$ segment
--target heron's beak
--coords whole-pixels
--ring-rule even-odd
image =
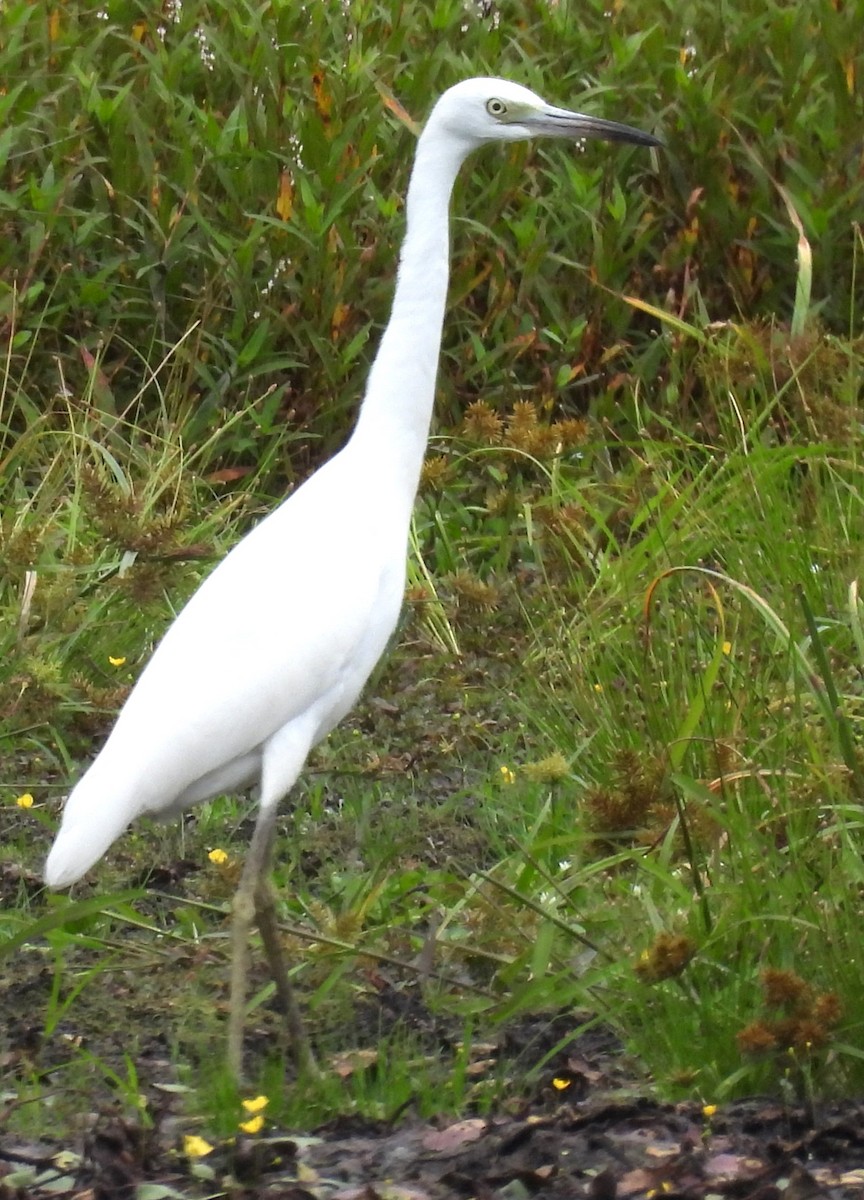
[[[566,138],[576,140],[589,138],[632,143],[647,146],[658,146],[662,144],[659,138],[628,125],[551,106],[545,106],[535,114],[523,119],[524,123],[536,133],[550,137]]]

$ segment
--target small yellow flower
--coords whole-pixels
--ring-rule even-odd
[[[263,1111],[269,1103],[269,1097],[264,1095],[260,1095],[254,1098],[242,1100],[242,1106],[247,1112],[254,1115]]]
[[[713,1104],[705,1104],[702,1109],[703,1117],[710,1118],[717,1113],[717,1105]]]
[[[723,642],[722,646],[722,650],[723,654],[728,656],[731,652],[732,648],[732,643],[728,640]]]
[[[600,693],[604,690],[602,684],[598,682],[593,685],[595,693]]]
[[[209,861],[217,865],[223,865],[227,862],[229,857],[226,851],[220,848],[213,848],[208,854]]]
[[[572,1080],[568,1078],[556,1076],[551,1081],[553,1088],[558,1091],[564,1091],[568,1089],[572,1086]]]
[[[116,657],[109,655],[108,658],[109,663],[114,667],[120,667],[124,665],[127,661],[125,656]]]
[[[15,802],[18,807],[24,809],[28,809],[32,807],[34,803],[34,799],[31,793],[24,793],[16,798]]]
[[[215,1148],[203,1138],[198,1135],[185,1135],[183,1143],[184,1153],[189,1157],[194,1158],[206,1156]]]
[[[248,1120],[239,1124],[240,1130],[248,1134],[256,1134],[261,1130],[264,1124],[264,1116],[260,1113]]]
[[[515,779],[515,773],[507,766],[503,764],[500,768],[500,773],[502,782],[509,785],[514,783]]]

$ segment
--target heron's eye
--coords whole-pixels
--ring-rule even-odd
[[[503,117],[507,112],[507,106],[503,101],[497,98],[492,98],[487,101],[486,108],[487,112],[492,116],[498,118]]]

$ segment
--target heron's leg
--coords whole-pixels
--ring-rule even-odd
[[[284,1012],[289,1040],[289,1053],[299,1074],[313,1077],[318,1075],[318,1068],[306,1030],[298,1000],[289,976],[288,969],[279,934],[275,905],[275,894],[271,882],[268,862],[267,875],[259,877],[255,895],[256,920],[278,996]]]
[[[276,986],[287,1012],[289,1032],[300,1037],[291,1047],[297,1064],[314,1065],[279,943],[274,907],[268,885],[278,804],[294,784],[318,729],[318,718],[313,710],[308,717],[290,722],[268,739],[263,750],[258,817],[240,883],[234,898],[233,911],[234,922],[228,1055],[229,1067],[237,1080],[241,1075],[249,951],[249,935],[253,921],[257,918]]]
[[[264,873],[269,870],[277,810],[276,804],[259,807],[257,821],[239,885],[232,902],[232,950],[228,1047],[228,1067],[237,1081],[242,1075],[243,1041],[249,960],[249,940],[252,925],[255,919],[257,890]]]

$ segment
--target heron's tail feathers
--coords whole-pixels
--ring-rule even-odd
[[[50,887],[59,888],[67,886],[81,878],[102,856],[135,816],[134,807],[125,802],[125,797],[109,792],[107,800],[105,788],[89,780],[89,772],[71,793],[64,810],[61,826],[49,853],[44,870],[45,883]]]

